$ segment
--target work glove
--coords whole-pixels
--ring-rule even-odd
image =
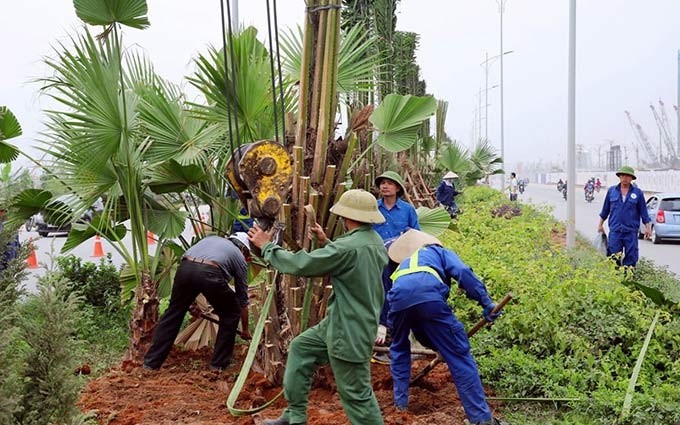
[[[502,313],[502,310],[496,313],[492,313],[492,311],[496,306],[496,304],[492,303],[484,307],[483,314],[484,319],[488,321],[489,323],[493,323],[497,317],[498,318]]]
[[[382,325],[379,325],[378,328],[377,334],[374,342],[375,342],[376,345],[380,345],[384,344],[386,338],[387,330],[386,326]]]

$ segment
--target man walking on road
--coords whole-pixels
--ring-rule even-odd
[[[249,242],[246,233],[236,233],[228,238],[217,236],[208,236],[186,250],[176,273],[169,305],[159,322],[153,337],[152,344],[144,359],[144,368],[151,370],[159,369],[169,353],[176,338],[185,315],[198,294],[202,293],[211,305],[219,318],[219,327],[215,342],[214,352],[209,370],[220,371],[229,366],[233,352],[239,319],[242,323],[241,338],[250,339],[248,327],[248,281],[247,258],[249,258]],[[234,291],[227,283],[234,278]]]
[[[347,233],[330,242],[318,224],[310,228],[317,236],[321,248],[310,252],[300,251],[293,253],[270,242],[271,236],[256,225],[248,231],[251,244],[261,248],[264,259],[281,272],[299,276],[316,276],[329,275],[333,288],[325,318],[293,339],[289,348],[283,383],[285,397],[288,405],[281,417],[264,421],[264,425],[283,425],[306,424],[308,397],[313,375],[318,367],[330,363],[335,379],[340,400],[352,425],[383,425],[380,409],[370,381],[370,358],[384,296],[383,288],[379,282],[381,273],[388,259],[381,237],[372,229],[371,224],[384,222],[384,218],[377,208],[376,198],[368,192],[354,189],[344,193],[330,211],[342,218]]]
[[[631,182],[636,179],[635,173],[632,167],[625,165],[620,168],[616,174],[619,178],[620,183],[609,188],[606,194],[600,216],[597,232],[604,233],[603,223],[608,219],[609,231],[607,254],[609,256],[618,254],[617,265],[635,266],[639,258],[638,245],[638,236],[640,219],[645,225],[645,239],[649,239],[651,232],[651,220],[648,214],[643,192]]]

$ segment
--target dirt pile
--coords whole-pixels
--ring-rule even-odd
[[[278,417],[286,403],[282,399],[264,411],[252,416],[232,417],[226,407],[226,399],[240,369],[241,360],[245,357],[246,346],[237,346],[235,356],[237,363],[221,373],[212,372],[207,369],[212,350],[184,351],[174,349],[160,371],[147,371],[136,365],[126,364],[112,369],[105,375],[89,382],[82,395],[78,405],[83,412],[95,411],[99,424],[124,425],[228,424],[245,425],[260,425],[264,418]],[[408,413],[397,411],[392,404],[392,380],[388,365],[372,364],[372,381],[386,424],[405,425],[463,424],[464,414],[446,366],[442,363],[426,377],[421,384],[412,388]],[[310,397],[308,424],[313,425],[349,425],[334,387],[331,373],[329,369],[317,374]],[[269,400],[280,391],[281,387],[273,387],[258,373],[252,372],[239,398],[238,408],[247,408],[258,406]],[[420,371],[428,360],[415,360],[413,371]]]

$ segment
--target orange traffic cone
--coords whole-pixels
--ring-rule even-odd
[[[92,257],[103,257],[104,255],[103,248],[100,236],[96,234],[94,244],[94,251]]]
[[[31,238],[29,238],[29,242],[28,240],[30,252],[28,257],[26,261],[27,261],[28,266],[26,266],[30,269],[33,269],[38,268],[38,264],[37,257]]]
[[[156,240],[154,235],[151,231],[147,231],[147,243],[148,245],[152,245],[156,243]]]

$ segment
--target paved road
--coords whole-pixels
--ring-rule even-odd
[[[590,205],[585,201],[581,187],[576,187],[575,221],[576,231],[589,240],[593,240],[597,234],[598,215],[602,206],[602,198],[606,192],[605,189],[595,194],[595,199]],[[561,193],[557,191],[555,185],[549,185],[529,184],[524,194],[520,195],[520,201],[537,205],[547,205],[553,207],[553,216],[560,221],[565,222],[567,217],[567,203],[562,197]],[[672,241],[656,245],[647,240],[639,240],[640,255],[645,258],[653,260],[656,264],[668,266],[669,270],[680,276],[680,242]]]
[[[56,262],[55,258],[61,255],[75,255],[86,261],[98,263],[101,258],[93,257],[95,244],[94,238],[90,239],[71,251],[65,254],[61,254],[61,250],[67,238],[67,233],[52,233],[46,237],[41,237],[35,232],[27,232],[23,230],[19,234],[19,238],[22,243],[30,238],[33,242],[38,263],[38,268],[33,269],[29,269],[30,273],[29,278],[24,283],[26,290],[32,293],[37,292],[37,288],[38,278],[45,275],[48,270],[53,270],[56,266]],[[117,266],[121,266],[124,263],[123,258],[107,241],[101,239],[102,246],[104,254],[112,253],[112,262]],[[186,227],[183,235],[189,241],[195,235],[187,219]],[[128,251],[131,251],[131,240],[129,234],[123,241]],[[157,244],[149,245],[150,255],[154,255]]]

